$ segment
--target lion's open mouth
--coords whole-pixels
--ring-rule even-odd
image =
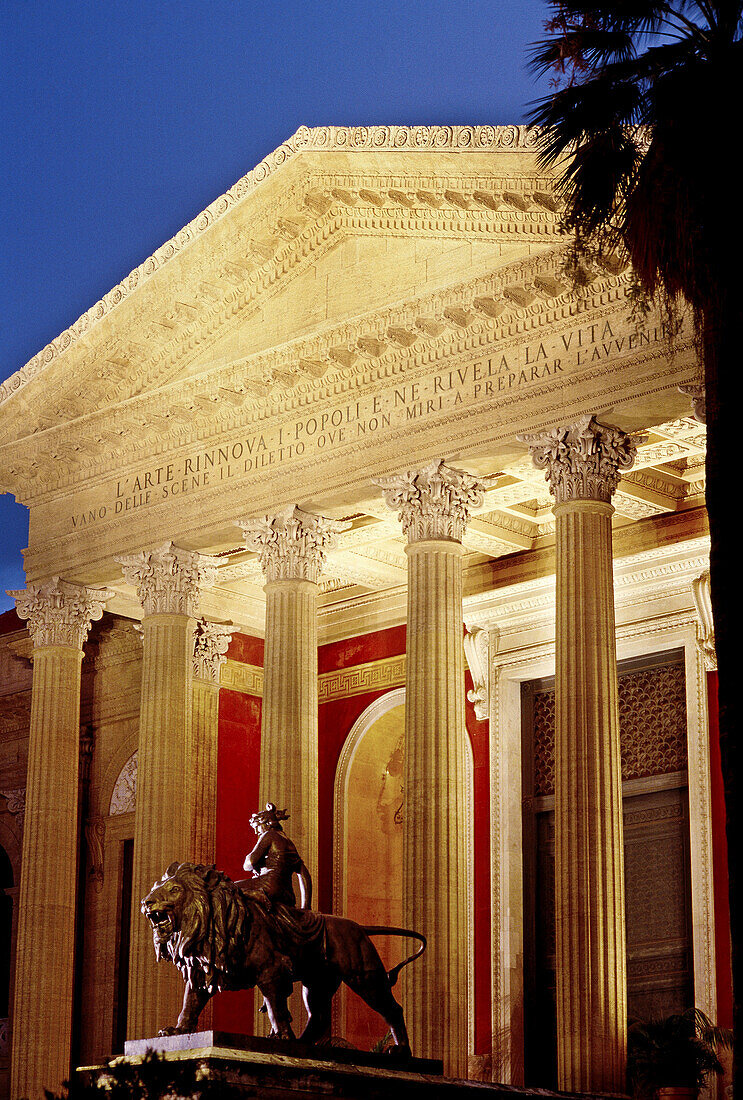
[[[167,938],[174,930],[174,924],[173,915],[168,909],[146,909],[145,914],[152,924],[153,931],[157,933],[160,938]]]

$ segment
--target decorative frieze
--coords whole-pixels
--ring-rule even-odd
[[[350,522],[336,521],[308,513],[295,506],[290,506],[272,517],[267,515],[260,518],[237,521],[237,525],[243,530],[247,549],[258,552],[267,583],[285,580],[305,580],[317,583],[325,560],[326,552],[332,545],[334,536],[350,527]]]
[[[194,652],[193,673],[195,678],[217,684],[220,680],[220,669],[227,659],[226,655],[235,627],[231,624],[219,624],[200,619],[197,624],[194,640]]]
[[[599,424],[591,415],[586,415],[573,425],[555,428],[541,435],[524,435],[518,437],[521,442],[527,443],[535,466],[546,471],[545,478],[557,503],[578,500],[595,500],[610,502],[623,470],[629,469],[634,461],[638,444],[644,437],[630,435],[616,428]]]
[[[233,660],[228,658],[221,670],[220,681],[221,687],[259,697],[263,695],[264,671],[261,667]]]
[[[374,479],[373,483],[381,488],[386,504],[397,513],[405,535],[410,543],[428,540],[462,541],[471,510],[482,507],[488,479],[479,479],[464,471],[448,466],[440,459],[420,468],[382,479]]]
[[[155,614],[182,614],[194,617],[197,612],[200,593],[203,588],[211,587],[215,581],[219,559],[183,549],[169,542],[155,549],[115,558],[122,567],[126,581],[134,586],[146,617]]]
[[[137,773],[138,754],[136,750],[125,763],[115,782],[109,806],[109,815],[114,816],[134,812],[136,807]]]
[[[7,594],[15,599],[17,612],[20,618],[28,620],[28,628],[36,648],[48,646],[65,646],[78,649],[82,649],[92,622],[102,618],[106,602],[113,594],[109,589],[95,589],[73,583],[56,576],[40,584],[29,584],[25,590],[11,591]]]

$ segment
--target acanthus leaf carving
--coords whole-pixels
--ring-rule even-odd
[[[177,547],[171,541],[157,548],[114,558],[122,567],[126,581],[135,587],[145,616],[156,614],[182,614],[194,617],[197,612],[201,589],[213,586],[215,580],[219,559]]]
[[[590,413],[572,425],[555,428],[543,434],[518,436],[519,441],[527,443],[535,466],[546,471],[545,478],[557,503],[580,500],[594,500],[610,502],[619,482],[621,471],[629,469],[634,462],[637,446],[646,437],[627,433],[617,428],[600,424]]]
[[[18,616],[28,621],[28,626],[35,648],[50,646],[63,646],[82,650],[85,641],[92,622],[101,619],[107,602],[114,593],[107,589],[96,589],[76,584],[56,576],[41,584],[29,584],[25,590],[9,591],[9,595],[15,599]]]
[[[194,651],[193,674],[196,679],[218,684],[220,676],[220,669],[227,659],[227,652],[232,636],[236,629],[232,624],[220,624],[208,621],[202,618],[198,620],[194,640]]]
[[[464,471],[448,466],[440,459],[418,469],[412,469],[391,477],[372,480],[381,489],[387,506],[396,511],[409,542],[428,540],[462,541],[471,511],[482,506],[489,479],[480,479]]]
[[[235,522],[244,532],[246,548],[258,552],[262,568],[267,582],[300,579],[318,583],[327,551],[331,546],[335,535],[350,528],[350,522],[333,520],[305,512],[297,506],[290,506],[272,517],[267,515],[257,519],[248,519]]]

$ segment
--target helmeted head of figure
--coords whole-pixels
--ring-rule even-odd
[[[280,822],[289,818],[289,814],[286,809],[281,810],[277,810],[275,804],[268,802],[264,810],[255,812],[251,816],[249,823],[256,833],[260,834],[268,829],[273,828],[283,831]]]

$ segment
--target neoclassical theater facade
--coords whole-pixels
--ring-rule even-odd
[[[174,859],[215,865],[237,879],[254,840],[248,817],[269,799],[292,814],[286,828],[312,872],[316,908],[426,933],[429,948],[399,984],[415,1053],[442,1058],[450,1075],[585,1090],[622,1091],[626,1015],[662,1014],[695,1004],[723,1023],[730,1001],[714,664],[707,591],[708,531],[704,501],[705,434],[691,319],[633,312],[629,273],[617,259],[567,280],[557,198],[525,127],[302,128],[0,387],[0,486],[31,508],[26,587],[0,622],[0,859],[3,932],[0,1074],[3,1095],[36,1097],[67,1075],[71,1064],[94,1064],[177,1019],[183,984],[174,967],[157,963],[139,901]],[[204,1026],[245,1034],[263,1026],[252,992],[219,994],[202,1015]],[[367,1050],[384,1035],[385,1025],[349,992],[334,1005],[333,1031]],[[405,946],[384,937],[378,947],[391,966]]]

